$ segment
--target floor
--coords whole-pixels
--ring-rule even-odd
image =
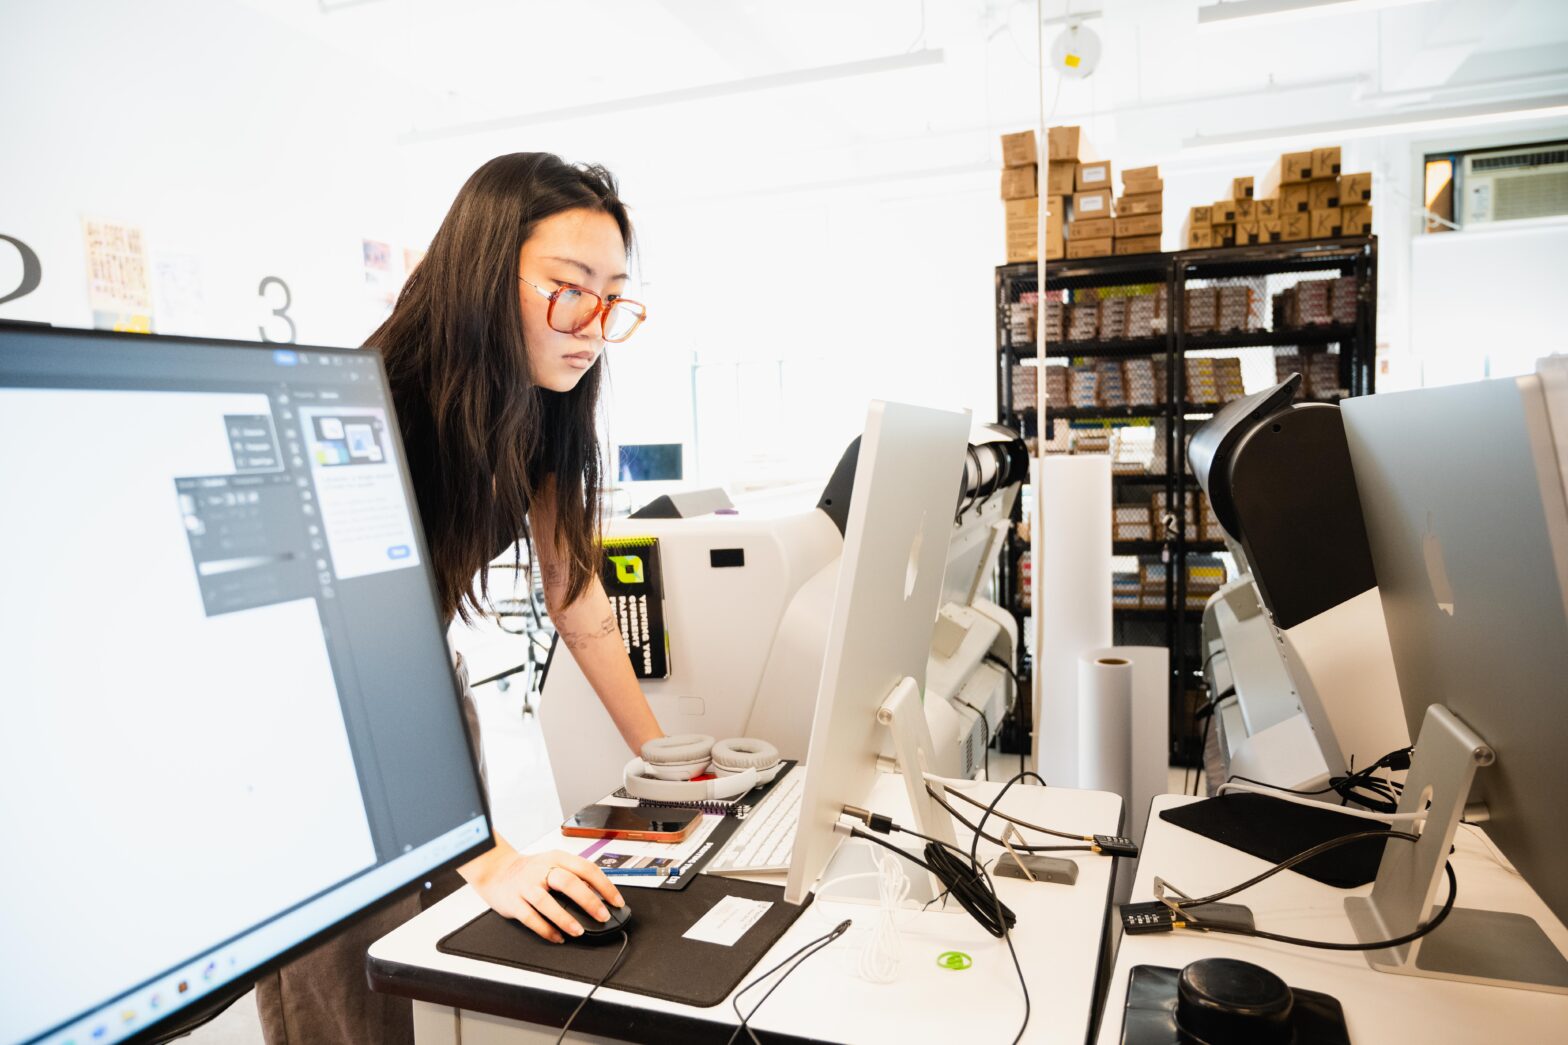
[[[500,684],[490,684],[476,689],[492,798],[492,811],[499,833],[510,839],[533,839],[556,825],[560,818],[541,730],[536,717],[524,714],[517,688],[502,689]],[[185,1039],[193,1045],[260,1045],[262,1038],[252,995],[245,996],[214,1021]],[[1194,773],[1171,768],[1169,790],[1174,793],[1192,789]]]

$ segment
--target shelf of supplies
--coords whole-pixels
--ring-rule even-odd
[[[1138,555],[1159,554],[1170,546],[1165,540],[1113,540],[1113,555]],[[1208,554],[1225,551],[1225,544],[1221,541],[1194,541],[1186,542],[1186,551],[1190,554]]]
[[[1181,339],[1186,350],[1308,345],[1319,346],[1351,340],[1357,335],[1355,325],[1325,325],[1275,331],[1263,330],[1222,333],[1199,333],[1185,334]]]
[[[1070,421],[1081,420],[1112,420],[1167,417],[1165,404],[1151,405],[1146,404],[1134,406],[1107,406],[1078,408],[1074,407],[1056,407],[1048,409],[1048,418]],[[1187,414],[1211,412],[1218,409],[1221,404],[1184,403],[1181,412]]]
[[[1348,271],[1372,248],[1374,237],[1352,237],[1333,240],[1321,240],[1179,252],[1176,259],[1185,279],[1212,279],[1331,270]]]
[[[1166,485],[1168,477],[1163,473],[1112,473],[1112,484],[1121,485],[1138,486],[1142,485],[1161,486]],[[1186,473],[1186,478],[1189,483],[1195,483],[1194,475],[1190,471]]]
[[[1081,289],[1111,286],[1166,285],[1170,270],[1171,255],[1162,253],[1048,261],[1046,266],[1047,289]],[[998,272],[1006,279],[1030,281],[1036,279],[1036,262],[998,266]]]
[[[1047,347],[1047,358],[1115,358],[1149,356],[1165,356],[1167,335],[1161,334],[1153,337],[1099,340],[1063,340],[1048,342]],[[1009,349],[1018,358],[1036,358],[1036,345],[1032,343],[1025,344],[1009,343]]]

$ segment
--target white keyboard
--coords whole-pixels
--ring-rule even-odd
[[[747,816],[721,852],[702,870],[716,875],[788,870],[800,807],[805,768],[797,764]]]

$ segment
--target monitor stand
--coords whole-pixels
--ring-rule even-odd
[[[926,836],[958,847],[951,818],[931,798],[926,789],[925,772],[936,772],[935,746],[930,735],[918,684],[914,678],[905,677],[894,687],[875,713],[877,722],[888,731],[912,812],[910,827]],[[839,845],[822,877],[823,884],[853,874],[873,874],[876,870],[867,844]],[[907,902],[917,907],[932,903],[945,889],[935,877],[912,863],[903,863],[912,884]],[[877,901],[877,883],[869,877],[846,881],[846,889],[833,889],[832,899]],[[889,842],[923,858],[924,841],[894,834],[886,837]],[[908,841],[919,841],[919,845],[909,849]]]
[[[1487,743],[1446,708],[1434,703],[1426,712],[1398,810],[1401,814],[1427,808],[1428,816],[1419,842],[1412,844],[1393,839],[1387,841],[1371,895],[1347,898],[1344,905],[1358,940],[1368,942],[1409,934],[1441,908],[1433,902],[1448,889],[1444,868],[1477,768],[1491,765],[1497,757]],[[1525,915],[1456,907],[1441,926],[1428,935],[1402,946],[1363,952],[1369,965],[1381,972],[1568,994],[1568,962],[1533,919]]]

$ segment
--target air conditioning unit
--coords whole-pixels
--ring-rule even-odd
[[[1463,208],[1459,220],[1462,225],[1469,225],[1568,214],[1568,143],[1555,143],[1546,145],[1471,153],[1464,157],[1462,175]]]

